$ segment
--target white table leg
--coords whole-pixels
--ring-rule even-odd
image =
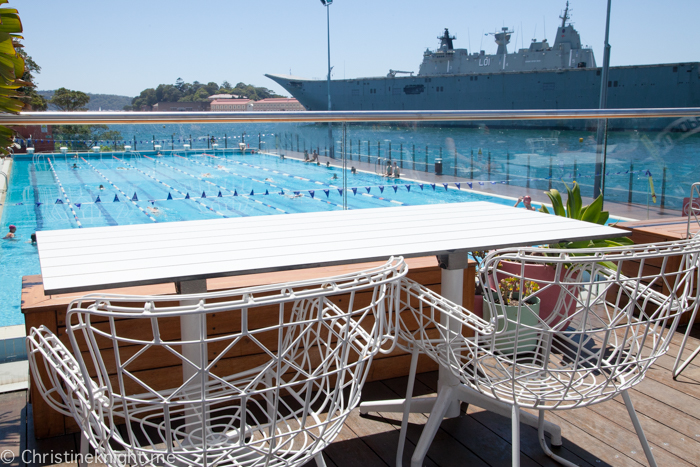
[[[202,342],[183,345],[182,350],[183,357],[192,362],[195,366],[189,365],[183,362],[183,383],[194,376],[205,366],[208,356],[207,345],[203,342],[207,335],[206,314],[194,314],[180,317],[181,341]],[[194,280],[185,282],[178,282],[178,294],[198,294],[207,292],[206,280]],[[186,431],[190,431],[201,427],[201,415],[198,410],[188,409],[186,413]],[[194,392],[200,388],[201,380],[195,377],[189,386]],[[180,305],[196,305],[199,301],[193,300],[181,300]]]

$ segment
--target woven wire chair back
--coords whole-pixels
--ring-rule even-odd
[[[402,258],[392,259],[382,267],[337,277],[198,295],[136,297],[92,294],[71,302],[65,323],[75,358],[48,329],[33,330],[27,341],[35,380],[42,380],[35,368],[48,368],[49,378],[39,389],[55,409],[73,414],[96,451],[110,465],[136,464],[143,465],[205,465],[286,466],[303,465],[334,439],[350,411],[359,403],[360,393],[373,357],[387,341],[386,308],[392,307],[400,279],[408,272]],[[194,339],[182,340],[180,330],[180,317],[196,317],[207,331]],[[188,358],[187,348],[202,358]]]
[[[565,250],[530,248],[502,250],[492,253],[485,259],[480,272],[481,283],[485,285],[483,319],[408,280],[403,281],[400,303],[399,346],[408,350],[415,346],[451,370],[462,383],[500,401],[538,409],[568,409],[605,401],[641,381],[648,367],[666,351],[681,314],[697,307],[698,256],[700,251],[700,236],[693,239],[647,246],[643,245],[621,248]],[[510,306],[504,297],[512,289],[525,292],[522,298],[514,292]],[[539,270],[544,267],[551,269],[549,278]]]

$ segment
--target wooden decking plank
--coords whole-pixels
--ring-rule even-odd
[[[395,462],[399,436],[400,420],[386,418],[379,414],[370,413],[366,416],[360,416],[358,411],[354,411],[346,422],[350,429],[368,445],[387,464],[393,466]],[[382,400],[392,399],[398,397],[382,382],[372,382],[365,384],[363,391],[363,401]],[[415,445],[407,438],[402,463],[408,467]],[[426,458],[423,465],[427,467],[439,467],[431,459]]]
[[[335,440],[323,450],[325,459],[330,459],[337,467],[356,467],[381,466],[386,465],[381,458],[364,443],[361,439],[357,438],[350,428],[344,425]]]
[[[461,466],[465,464],[472,465],[491,465],[482,458],[481,453],[470,450],[448,433],[441,427],[432,442],[426,457],[441,467]],[[418,442],[428,418],[428,414],[410,414],[407,432],[407,439],[414,446]],[[407,377],[387,379],[383,382],[394,394],[393,398],[401,398],[405,396],[405,392]],[[416,380],[414,396],[430,394],[430,389],[422,385]],[[401,413],[382,413],[382,417],[393,419],[400,423]],[[413,453],[413,447],[404,451],[404,462],[407,466]]]
[[[700,406],[696,399],[676,389],[667,386],[650,378],[646,378],[639,384],[635,387],[635,391],[643,393],[653,398],[669,407],[681,407],[686,414],[696,419],[700,420]]]
[[[641,464],[624,453],[619,450],[619,447],[613,446],[601,440],[579,426],[576,416],[581,409],[573,411],[573,417],[563,418],[561,415],[568,411],[551,411],[546,415],[547,420],[557,424],[561,427],[564,439],[568,440],[576,446],[585,446],[585,449],[592,453],[601,461],[615,467],[621,466],[638,467],[647,463]],[[594,465],[600,465],[599,462]]]
[[[640,392],[632,392],[631,398],[638,415],[643,415],[669,427],[676,432],[676,436],[680,438],[684,437],[693,439],[700,440],[700,422],[695,418],[676,407],[670,407],[662,403],[652,397]],[[660,439],[658,442],[663,443]]]
[[[676,456],[692,465],[700,465],[700,443],[688,437],[682,436],[677,430],[642,413],[636,406],[637,394],[633,394],[635,409],[648,441],[653,448],[653,452],[656,458],[658,450],[664,450],[672,456]],[[598,404],[590,406],[591,410],[628,431],[628,436],[636,437],[636,433],[621,396],[605,404]]]
[[[467,411],[468,415],[476,421],[484,428],[498,436],[505,444],[501,445],[501,449],[510,453],[511,440],[511,424],[509,419],[470,405]],[[559,465],[551,460],[541,449],[536,429],[526,425],[521,425],[521,453],[526,455],[526,459],[532,460],[539,465]],[[555,448],[555,453],[581,465],[592,465],[597,459],[588,454],[582,456],[567,448],[566,444],[560,448]],[[417,381],[427,385],[431,391],[435,391],[437,383],[437,372],[431,372],[417,375]],[[521,462],[524,460],[521,454]],[[511,458],[509,453],[507,458]]]
[[[628,432],[619,425],[601,416],[589,407],[585,407],[570,411],[557,411],[556,416],[578,426],[592,436],[616,450],[621,454],[627,456],[643,465],[648,464],[645,455],[637,436]],[[679,464],[679,458],[664,451],[653,449],[654,455],[659,465],[691,465],[686,463]]]
[[[672,378],[670,371],[661,367],[653,366],[646,372],[645,380],[648,379],[655,381],[665,386],[680,391],[686,395],[700,400],[700,383],[691,381],[679,381]]]

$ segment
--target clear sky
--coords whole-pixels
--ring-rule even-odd
[[[182,77],[185,81],[245,83],[269,88],[286,95],[282,88],[263,76],[268,73],[292,74],[310,78],[325,78],[327,63],[326,38],[326,11],[319,0],[200,0],[192,3],[179,0],[10,0],[9,7],[18,8],[24,25],[25,49],[43,69],[37,79],[39,91],[63,87],[87,92],[135,96],[144,89]],[[552,43],[566,0],[335,0],[330,10],[333,79],[386,75],[390,68],[417,72],[424,49],[438,47],[438,37],[446,26],[457,38],[455,47],[495,54],[496,46],[491,36],[483,35],[507,25],[515,30],[511,44],[546,38]],[[611,19],[611,66],[700,61],[700,0],[613,0]],[[606,0],[571,0],[572,20],[584,43],[593,47],[598,65],[602,64],[606,5]]]

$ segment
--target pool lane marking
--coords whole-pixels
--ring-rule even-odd
[[[303,177],[276,171],[234,160],[229,161],[236,164],[250,167],[255,169],[259,169],[279,174],[288,177],[304,181],[308,181],[328,187],[328,188],[339,189],[338,187],[321,181],[305,178]],[[409,204],[399,201],[374,195],[369,192],[368,196],[378,200],[401,205],[409,206]],[[205,153],[206,156],[226,161],[230,160],[217,156],[213,156]],[[391,187],[391,185],[386,185],[386,187]],[[304,192],[309,190],[300,190]],[[351,188],[347,189],[351,191]]]
[[[184,198],[170,198],[170,200],[195,200],[192,198],[205,199],[201,197],[193,197],[191,196],[187,197],[187,193],[181,191],[174,187],[162,181],[150,174],[141,170],[138,168],[124,161],[121,161],[126,165],[128,165],[137,171],[159,183],[165,186],[170,190],[173,190],[184,195]],[[216,198],[212,197],[206,199],[211,199],[213,203],[221,205],[229,211],[241,217],[247,217],[251,215],[234,208],[219,200],[218,200],[218,195]],[[168,201],[168,198],[164,199],[154,199],[148,201]],[[226,216],[218,211],[214,211],[225,217]],[[211,210],[213,209],[201,203],[200,203]],[[154,173],[160,170],[154,168]],[[230,196],[221,195],[221,198]]]
[[[109,226],[115,226],[120,224],[117,221],[102,204],[102,202],[98,203],[88,202],[84,202],[79,205],[94,204],[98,210],[104,217],[106,221]],[[87,192],[92,200],[93,195],[92,191],[85,182],[82,177],[79,170],[76,170],[74,174],[73,174],[77,179],[85,188]]]
[[[154,222],[158,221],[144,209],[138,205],[136,201],[131,198],[115,184],[84,158],[82,157],[80,158],[107,182],[111,185],[124,196],[126,200],[130,202],[145,215]]]
[[[184,171],[176,167],[171,166],[161,161],[153,159],[147,156],[144,156],[159,163],[164,166],[177,171],[206,183],[208,183],[218,188],[232,193],[232,196],[239,196],[269,208],[274,209],[282,213],[287,214],[288,212],[276,207],[253,198],[247,195],[243,194],[238,194],[234,189],[233,191],[227,188]],[[191,159],[193,162],[198,162],[192,159]],[[183,157],[176,154],[179,157]]]
[[[185,196],[184,199],[188,199],[187,194],[174,187],[171,186],[163,182],[147,173],[124,161],[115,156],[112,156],[113,158],[147,176],[169,188]],[[201,202],[191,197],[189,199],[194,202],[219,215],[225,218],[228,218],[228,216]],[[156,160],[144,155],[143,157],[147,158],[151,160]]]
[[[316,191],[314,190],[301,190],[287,189],[287,191],[294,193],[295,196],[290,197],[293,198],[301,194],[300,198],[301,197],[306,198],[306,195],[303,194],[304,191],[309,192],[309,197],[314,201],[323,203],[338,207],[342,209],[343,207],[342,205],[333,202],[327,199],[317,198],[311,195],[310,191]],[[283,191],[285,189],[273,183],[240,174],[231,170],[227,167],[221,166],[221,169],[217,169],[236,176],[254,181],[274,188],[278,188]],[[211,167],[196,160],[192,160],[192,161],[205,167],[209,168]],[[219,157],[210,155],[205,153],[205,156],[218,159]],[[278,173],[278,172],[270,170],[271,169],[261,168],[266,171],[270,171],[274,173]],[[176,154],[174,155],[184,159],[188,159]],[[286,195],[282,193],[276,193],[285,196]],[[319,184],[324,185],[320,181]],[[222,159],[225,161],[227,159]]]
[[[202,178],[160,161],[155,161],[167,167],[214,186],[232,193],[236,194],[235,189],[233,191],[223,186]],[[278,207],[264,202],[244,194],[237,194],[239,196],[285,214],[289,214],[289,212]],[[226,173],[231,173],[242,178],[247,178],[260,183],[266,184],[273,187],[278,188],[276,185],[271,184],[237,174],[227,170]],[[210,167],[194,159],[190,159],[174,154],[176,156],[191,161],[208,168]]]
[[[301,197],[306,198],[303,192],[308,192],[310,198],[315,201],[338,207],[342,209],[343,207],[341,204],[335,203],[327,199],[317,198],[311,195],[310,191],[317,191],[313,190],[301,189],[297,190],[288,188],[287,191],[294,193],[295,195],[301,195]],[[221,166],[224,168],[218,169],[239,177],[244,178],[266,185],[283,190],[285,189],[271,182],[268,182],[234,172],[228,168]],[[194,160],[192,161],[208,168],[211,167],[198,161]],[[219,159],[219,157],[206,154],[204,154],[205,156]],[[263,170],[278,173],[269,169],[262,168]],[[331,188],[339,189],[331,185],[326,185]],[[302,180],[310,181],[307,178]],[[323,183],[319,182],[319,184],[324,185]],[[254,167],[259,169],[262,167]],[[184,158],[176,154],[179,157]],[[286,173],[281,175],[287,175]]]
[[[68,205],[72,213],[79,228],[82,228],[82,225],[76,213],[73,205],[68,197],[68,196],[62,185],[62,184],[53,166],[51,159],[47,158],[52,171],[60,190]]]

